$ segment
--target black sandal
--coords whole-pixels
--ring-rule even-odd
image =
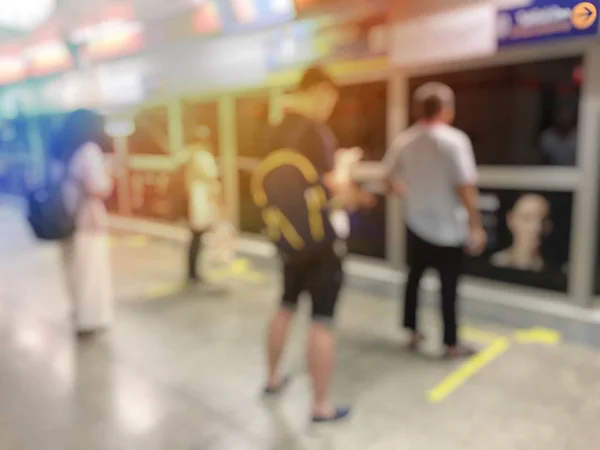
[[[285,376],[277,387],[268,387],[270,386],[265,387],[263,393],[268,396],[272,396],[280,394],[289,384],[290,382],[290,378],[289,376]]]
[[[312,420],[313,423],[331,423],[340,421],[346,419],[350,415],[351,411],[351,407],[337,407],[332,416],[326,417],[321,417],[313,415]]]

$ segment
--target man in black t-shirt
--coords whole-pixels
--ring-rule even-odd
[[[287,380],[279,374],[278,368],[291,321],[298,304],[300,294],[306,291],[311,295],[313,321],[310,332],[308,360],[313,383],[313,422],[338,420],[347,417],[351,408],[333,406],[329,398],[329,385],[333,369],[335,350],[335,340],[332,328],[334,313],[342,281],[342,257],[345,250],[343,240],[348,236],[341,236],[330,219],[332,213],[332,199],[348,189],[348,184],[343,188],[334,181],[334,154],[337,149],[336,139],[326,123],[331,115],[338,99],[338,90],[331,78],[321,68],[313,67],[306,71],[294,96],[293,110],[270,135],[266,157],[253,174],[251,185],[254,200],[261,209],[271,239],[277,246],[282,257],[284,288],[281,307],[270,324],[267,347],[269,371],[266,394],[277,394],[284,386]],[[372,197],[352,188],[357,195],[350,196],[359,203],[372,203]]]

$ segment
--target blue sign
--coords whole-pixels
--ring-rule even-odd
[[[498,15],[498,42],[501,47],[521,44],[547,41],[575,37],[589,36],[598,34],[598,0],[590,1],[566,0],[533,0],[529,6],[507,10],[500,11]]]
[[[387,38],[386,16],[381,14],[375,14],[348,21],[318,27],[314,22],[308,23],[294,22],[281,29],[273,31],[267,50],[267,64],[270,70],[275,71],[300,67],[317,61],[321,63],[375,58],[387,55]]]
[[[294,20],[296,16],[296,10],[294,0],[219,0],[217,3],[223,24],[223,31],[227,33],[232,33],[243,32],[262,29]]]

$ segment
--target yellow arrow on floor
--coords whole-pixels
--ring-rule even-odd
[[[536,343],[548,345],[557,345],[562,339],[561,335],[558,331],[539,327],[528,330],[521,330],[516,332],[514,337],[516,342],[524,344],[531,343]]]
[[[252,269],[252,265],[250,261],[246,259],[236,259],[233,263],[228,266],[208,272],[207,276],[210,281],[218,281],[226,279],[235,279],[255,283],[260,283],[263,279],[263,274]]]
[[[454,392],[471,378],[480,372],[510,348],[510,343],[508,339],[503,337],[499,337],[492,342],[487,348],[473,356],[436,386],[427,393],[427,398],[430,403],[439,403]]]

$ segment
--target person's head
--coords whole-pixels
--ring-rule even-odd
[[[61,128],[53,140],[51,152],[52,156],[59,160],[68,161],[78,149],[88,142],[92,142],[97,144],[101,147],[105,147],[107,139],[104,132],[103,118],[98,114],[90,110],[80,109],[70,113],[66,118]]]
[[[212,135],[211,131],[209,127],[205,125],[197,126],[193,131],[194,143],[187,148],[192,153],[196,153],[202,151],[207,151],[212,152]]]
[[[557,129],[562,132],[570,132],[576,124],[576,114],[574,108],[567,106],[562,106],[557,109],[554,119],[554,124]]]
[[[441,121],[449,124],[454,121],[455,113],[455,97],[452,89],[448,86],[441,83],[431,82],[420,86],[415,92],[413,98],[415,112],[417,120],[434,121]]]
[[[513,237],[513,245],[518,246],[517,250],[537,252],[542,242],[542,238],[550,233],[552,225],[550,221],[550,206],[548,201],[540,195],[536,194],[525,194],[519,198],[511,210],[507,213],[507,225]]]
[[[339,90],[332,78],[327,73],[322,67],[314,66],[307,69],[303,75],[296,92],[302,112],[317,122],[326,122],[331,116],[339,98]]]

